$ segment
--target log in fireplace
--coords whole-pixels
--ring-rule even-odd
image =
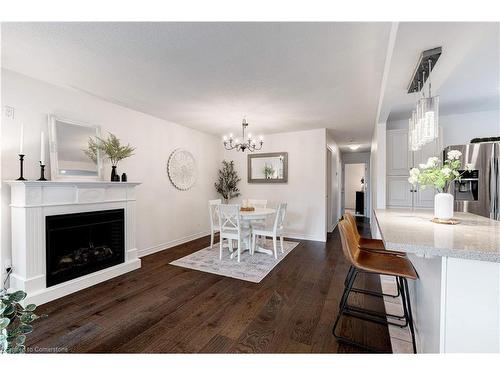
[[[124,210],[120,209],[99,211],[70,214],[55,215],[46,217],[46,286],[48,287],[98,271],[124,262],[125,257],[124,240]]]

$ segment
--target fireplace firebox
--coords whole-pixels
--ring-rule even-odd
[[[125,255],[124,242],[124,209],[119,209],[69,214],[46,216],[46,283],[48,287],[98,271],[124,262]]]

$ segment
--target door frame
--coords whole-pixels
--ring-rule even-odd
[[[340,156],[338,152],[327,144],[326,149],[326,186],[325,209],[325,228],[326,234],[333,232],[341,216],[340,205],[340,181],[339,177],[340,171]]]

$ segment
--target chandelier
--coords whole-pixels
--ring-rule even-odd
[[[422,89],[422,96],[417,102],[416,109],[412,111],[412,114],[409,120],[409,147],[411,151],[418,151],[425,145],[434,141],[439,135],[439,124],[438,120],[439,116],[439,97],[431,95],[431,83],[429,78],[428,91],[428,96],[426,97],[424,91],[421,86],[421,82],[425,83],[426,77],[426,73],[428,78],[433,67],[433,61],[430,57],[427,61],[422,61],[421,63],[424,67],[422,70],[422,80],[420,80],[419,73],[419,69],[417,69],[416,75],[417,83],[417,87],[416,91],[420,92]]]
[[[243,151],[248,150],[252,152],[262,149],[263,143],[263,138],[261,135],[258,143],[258,147],[256,140],[252,138],[251,132],[250,134],[249,132],[245,139],[245,131],[248,126],[246,119],[243,119],[242,124],[242,138],[241,142],[238,138],[234,138],[232,133],[228,136],[224,135],[223,139],[223,143],[226,150],[231,150],[235,149],[238,151]]]

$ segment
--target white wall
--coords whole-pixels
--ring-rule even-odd
[[[439,117],[439,122],[443,132],[443,137],[442,142],[443,148],[451,145],[468,144],[472,138],[491,137],[500,136],[500,110],[495,110],[491,111],[474,112],[454,114]],[[408,119],[403,120],[391,121],[386,124],[388,129],[408,128]]]
[[[286,235],[293,238],[326,241],[326,129],[313,130],[266,135],[262,152],[288,152],[288,184],[248,184],[247,179],[247,153],[232,151],[226,151],[223,156],[227,160],[234,160],[236,169],[241,179],[239,186],[242,195],[232,201],[239,202],[243,199],[253,198],[258,199],[268,199],[268,206],[274,206],[280,202],[288,202],[288,208],[286,222]]]
[[[354,210],[356,206],[356,192],[362,190],[361,185],[361,181],[365,176],[365,172],[366,164],[362,163],[350,164],[350,163],[345,165],[344,169],[345,183],[344,192],[345,190],[345,208],[349,209]]]
[[[16,109],[16,120],[6,119],[2,112],[1,147],[2,176],[1,197],[2,228],[1,254],[4,260],[10,258],[10,188],[2,181],[18,178],[19,120],[23,120],[25,128],[26,178],[35,180],[40,176],[37,162],[39,158],[40,130],[47,132],[47,114],[54,114],[70,119],[100,125],[104,135],[108,131],[112,132],[125,143],[129,142],[137,147],[136,154],[118,164],[118,171],[127,173],[129,180],[143,182],[137,189],[137,246],[140,251],[149,252],[162,249],[207,233],[209,229],[207,206],[207,200],[217,197],[214,185],[223,151],[220,140],[216,137],[169,122],[75,91],[54,86],[10,71],[2,70],[2,106],[9,105]],[[193,153],[197,161],[198,178],[194,187],[188,191],[177,191],[169,181],[166,171],[166,165],[170,152],[177,147],[184,147]],[[107,163],[104,173],[105,180],[109,178],[110,168]]]
[[[386,122],[376,124],[372,138],[370,157],[370,166],[371,196],[370,219],[371,230],[373,238],[381,238],[380,234],[373,211],[374,209],[379,208],[383,209],[386,205]]]

